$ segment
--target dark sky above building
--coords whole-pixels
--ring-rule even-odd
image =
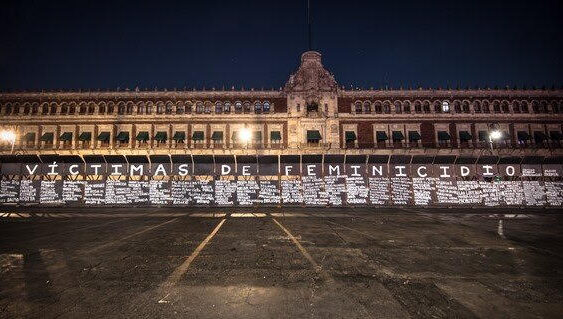
[[[0,15],[0,31],[2,35],[2,48],[0,52],[0,90],[76,89],[175,88],[230,87],[280,88],[298,65],[300,54],[307,50],[306,0],[292,1],[151,1],[145,4],[140,1],[41,1],[15,0],[3,5]],[[362,1],[328,1],[312,0],[313,48],[323,53],[323,63],[335,76],[340,85],[368,88],[393,87],[453,87],[500,86],[561,86],[563,82],[563,6],[561,1]]]

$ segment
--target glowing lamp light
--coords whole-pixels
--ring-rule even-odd
[[[497,130],[494,130],[490,132],[490,138],[496,140],[501,138],[502,136],[502,135],[501,131]]]
[[[246,129],[242,129],[239,133],[239,137],[242,142],[246,142],[250,141],[251,137],[251,133],[250,130]]]
[[[6,141],[13,143],[14,142],[16,138],[16,134],[12,131],[6,130],[0,132],[0,139]]]

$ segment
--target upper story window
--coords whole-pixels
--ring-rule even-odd
[[[374,104],[374,111],[377,113],[381,113],[382,111],[382,106],[380,102],[378,101],[377,100]]]
[[[387,101],[385,101],[383,105],[383,112],[388,114],[389,112],[390,114],[390,103]]]
[[[396,101],[394,104],[395,109],[395,113],[402,113],[402,109],[401,104],[399,101]]]
[[[106,111],[106,106],[104,105],[100,105],[98,109],[98,114],[104,114]]]
[[[255,102],[254,109],[255,113],[262,113],[262,104],[259,102]]]
[[[157,106],[157,114],[161,114],[164,113],[165,109],[163,104],[162,103],[158,103]]]
[[[520,103],[518,101],[514,101],[512,104],[512,109],[514,113],[519,113],[521,112]]]
[[[235,112],[238,113],[242,113],[242,103],[240,101],[236,101],[238,102],[235,102]]]
[[[365,113],[371,113],[371,103],[369,101],[365,101],[367,102],[364,102],[363,111]]]
[[[45,105],[41,107],[43,108],[42,109],[41,111],[42,115],[44,115],[48,114],[48,107],[49,106]]]
[[[498,101],[494,101],[493,104],[493,109],[494,113],[501,113],[501,110],[500,105]]]
[[[224,112],[226,113],[230,113],[231,111],[231,103],[229,102],[225,102],[224,107]]]
[[[204,111],[206,114],[210,114],[212,109],[212,105],[211,102],[206,102],[204,105]]]
[[[411,111],[411,107],[410,102],[406,101],[407,102],[403,103],[403,109],[405,113],[410,113]]]
[[[424,113],[431,113],[430,103],[428,101],[424,101],[423,104],[423,109]]]
[[[173,107],[172,103],[168,102],[165,107],[165,113],[168,114],[172,114],[172,111]]]
[[[454,111],[457,113],[461,113],[461,105],[459,101],[454,101]]]
[[[508,104],[508,102],[504,101],[503,101],[501,105],[501,109],[503,113],[508,113],[510,112]]]
[[[66,103],[63,103],[61,107],[61,113],[62,115],[66,115],[68,112],[68,107]]]
[[[420,102],[418,101],[416,101],[415,104],[415,112],[418,113],[422,113],[422,106]]]
[[[38,106],[36,105],[32,105],[31,112],[33,114],[37,114],[38,112]]]
[[[473,109],[474,107],[474,112],[476,113],[480,113],[482,112],[481,103],[479,101],[475,101],[474,104]]]
[[[185,113],[191,113],[193,110],[193,104],[191,102],[187,102],[185,106]]]
[[[88,106],[88,114],[94,114],[95,106],[93,103],[90,103]]]
[[[523,104],[521,106],[522,110],[522,113],[529,113],[529,107],[527,102],[525,101],[521,103]]]
[[[121,115],[125,114],[126,109],[125,105],[121,103],[121,104],[118,105],[118,114]]]
[[[177,105],[176,108],[176,114],[184,114],[184,108],[183,103],[182,105],[181,103]]]
[[[487,101],[484,101],[482,105],[482,109],[483,113],[490,113],[490,109],[489,104]]]
[[[137,105],[137,114],[143,114],[145,111],[145,107],[144,103],[140,103],[142,104]],[[101,109],[100,108],[100,113],[103,113]]]
[[[134,106],[132,102],[129,102],[126,107],[126,113],[128,114],[132,114],[133,112],[133,106]]]
[[[219,114],[223,112],[223,104],[219,101],[215,103],[215,113]]]
[[[244,108],[244,113],[250,113],[251,111],[251,106],[250,102],[246,101],[248,102],[244,102],[243,106]]]
[[[362,103],[358,101],[359,102],[356,102],[354,106],[355,108],[355,113],[362,113]]]
[[[445,113],[448,113],[450,111],[450,107],[448,102],[447,101],[443,101],[441,107],[441,111]]]
[[[200,114],[203,113],[204,109],[203,104],[202,102],[196,102],[196,113]]]
[[[463,101],[462,104],[462,111],[465,113],[470,113],[470,111],[469,102],[467,101]]]
[[[267,100],[265,103],[264,101],[263,108],[263,112],[266,113],[270,112],[270,104]]]
[[[51,105],[50,110],[50,115],[55,115],[57,111],[57,109],[56,105]]]

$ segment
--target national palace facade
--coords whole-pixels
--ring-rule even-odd
[[[61,155],[120,154],[126,155],[157,154],[256,154],[260,155],[295,154],[438,154],[479,156],[485,154],[526,156],[533,155],[556,156],[562,154],[563,94],[562,90],[479,89],[347,90],[339,87],[333,75],[322,66],[320,53],[310,50],[301,56],[301,64],[282,89],[278,90],[129,91],[103,92],[32,92],[0,94],[1,128],[16,131],[14,154],[57,154]],[[503,137],[494,141],[492,151],[488,136],[491,130],[500,130]],[[4,142],[0,154],[10,154],[12,146]],[[242,131],[251,132],[249,137],[241,138]]]

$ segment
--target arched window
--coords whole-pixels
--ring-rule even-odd
[[[487,101],[483,101],[482,108],[483,109],[483,113],[490,113],[490,111],[489,102]]]
[[[374,109],[376,113],[382,113],[382,107],[381,102],[377,101],[374,104]]]
[[[176,114],[184,114],[184,106],[182,102],[181,102],[176,105]]]
[[[262,104],[259,102],[255,102],[254,109],[255,113],[262,113]]]
[[[187,102],[185,105],[185,112],[188,113],[192,113],[193,109],[193,103],[191,102]]]
[[[85,114],[86,112],[86,105],[84,104],[80,104],[79,109],[79,114]]]
[[[371,113],[371,103],[369,101],[365,101],[364,103],[363,110],[364,113],[369,113],[367,114]]]
[[[356,101],[358,102],[355,102],[355,113],[362,113],[362,103],[360,101]]]
[[[395,101],[394,104],[395,109],[395,113],[402,113],[402,109],[401,104],[399,101]]]
[[[157,114],[161,114],[164,113],[165,109],[164,110],[164,106],[162,102],[158,102],[157,105]]]
[[[415,112],[418,113],[422,113],[422,106],[420,101],[415,101]]]
[[[118,114],[122,115],[125,114],[126,108],[124,104],[123,103],[119,103],[118,106]]]
[[[473,104],[473,108],[475,113],[481,113],[482,111],[481,103],[479,101],[475,101]]]
[[[549,113],[548,103],[544,100],[540,102],[540,109],[541,113]]]
[[[423,109],[424,113],[431,113],[430,102],[428,101],[424,101],[423,104]]]
[[[409,101],[405,101],[403,104],[403,111],[406,113],[410,113],[411,111],[411,106]]]
[[[512,109],[514,113],[519,113],[521,112],[520,103],[518,101],[514,101],[512,104]]]
[[[113,102],[109,102],[111,103],[108,103],[107,114],[113,114],[114,112],[114,110],[115,106]]]
[[[104,114],[106,111],[106,105],[104,104],[100,104],[98,108],[98,114]]]
[[[68,105],[65,103],[64,102],[61,106],[61,113],[62,115],[66,115],[68,112]]]
[[[524,101],[523,101],[521,106],[522,108],[522,113],[529,113],[529,109],[528,102]]]
[[[133,112],[133,104],[132,102],[128,102],[126,108],[126,113],[128,114],[132,114]]]
[[[212,109],[212,103],[208,101],[207,100],[204,104],[204,113],[209,114],[211,113]]]
[[[223,106],[222,102],[218,101],[215,104],[215,113],[219,114],[223,112]]]
[[[240,101],[236,101],[235,104],[235,112],[238,113],[242,113],[243,109],[242,104]]]
[[[44,115],[48,114],[48,106],[45,104],[44,104],[41,109],[42,111],[40,112]],[[8,110],[8,105],[6,109],[7,110]],[[9,107],[11,108],[11,106]],[[11,109],[9,110],[11,111]],[[9,111],[5,111],[7,112]]]
[[[243,106],[244,110],[244,113],[250,113],[251,111],[251,103],[247,101],[248,102],[244,102]]]
[[[448,113],[450,110],[449,102],[445,101],[443,101],[442,104],[441,111],[445,113]]]
[[[263,105],[263,112],[265,113],[269,113],[270,111],[270,103],[267,101],[265,101]]]
[[[470,113],[470,109],[469,102],[467,101],[463,101],[462,104],[462,111],[465,113]]]
[[[389,114],[390,112],[390,103],[387,101],[385,101],[383,105],[383,111],[384,113]]]
[[[224,107],[224,113],[230,113],[231,111],[231,103],[229,102],[225,102]]]
[[[173,104],[171,102],[167,102],[166,104],[165,111],[166,114],[172,114]]]
[[[494,113],[499,113],[501,112],[500,103],[498,101],[494,101],[493,104],[493,109]]]
[[[202,102],[196,102],[196,113],[200,114],[203,113],[204,109],[203,104]]]
[[[532,109],[534,113],[540,113],[540,110],[539,105],[537,101],[533,101],[532,104]]]
[[[95,108],[95,104],[93,103],[89,103],[88,106],[88,114],[94,114]]]
[[[141,103],[137,105],[137,114],[143,114],[145,111],[145,107],[144,103],[141,102]]]
[[[434,104],[434,112],[437,113],[441,113],[442,111],[441,103],[439,101],[435,101]]]
[[[55,115],[57,111],[57,109],[56,104],[51,104],[50,109],[50,115]]]
[[[454,100],[454,111],[457,113],[461,113],[461,106],[460,102],[456,100],[455,102]]]
[[[503,113],[508,113],[510,112],[508,104],[508,102],[504,101],[503,101],[501,105],[501,109]]]

